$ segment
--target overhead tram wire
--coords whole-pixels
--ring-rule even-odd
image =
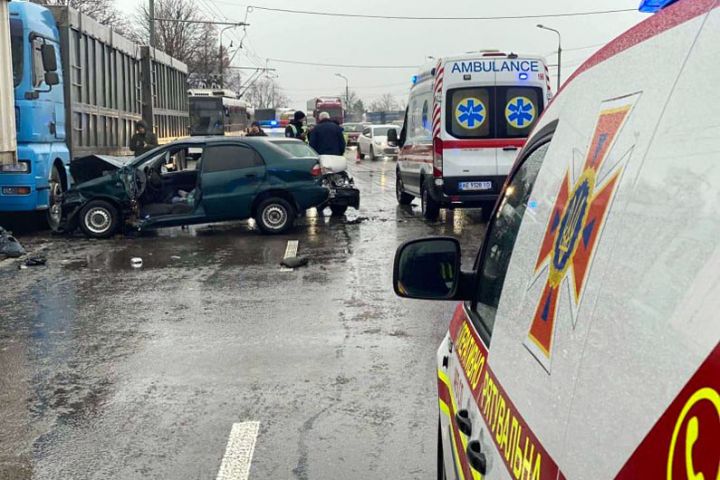
[[[326,67],[341,68],[352,68],[375,69],[416,69],[420,67],[417,65],[369,65],[347,64],[320,63],[289,60],[284,59],[268,58],[269,62],[283,63],[287,64],[302,65]]]
[[[481,21],[506,20],[556,18],[600,15],[633,12],[637,9],[619,9],[595,11],[572,12],[526,15],[511,15],[476,17],[430,17],[408,16],[397,16],[328,12],[324,12],[276,8],[251,5],[247,7],[249,13],[256,10],[299,15],[322,16],[353,18],[410,21]],[[232,5],[238,5],[233,2],[226,1],[214,0],[215,2]]]

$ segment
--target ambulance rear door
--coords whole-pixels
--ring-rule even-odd
[[[506,141],[499,141],[496,154],[498,175],[507,175],[510,171],[518,153],[545,107],[547,100],[548,84],[544,62],[536,58],[516,58],[507,60],[496,74],[495,104],[496,112],[496,138]]]

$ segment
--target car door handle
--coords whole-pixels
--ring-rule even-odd
[[[507,146],[502,148],[504,149],[502,150],[507,151],[517,151],[518,149],[518,147],[512,146]]]
[[[487,459],[482,451],[480,442],[477,440],[473,440],[468,443],[467,450],[467,454],[469,463],[471,467],[482,475],[485,475],[487,470]]]
[[[457,412],[455,416],[456,423],[458,424],[458,428],[461,432],[467,436],[471,436],[472,430],[472,424],[469,418],[469,414],[467,410],[464,409]]]
[[[254,173],[249,173],[245,175],[245,178],[257,178],[258,176],[258,174]]]

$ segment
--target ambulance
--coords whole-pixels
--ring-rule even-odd
[[[440,59],[432,68],[422,69],[413,79],[404,126],[398,142],[402,148],[398,159],[396,181],[396,196],[399,204],[407,205],[419,196],[424,218],[435,220],[442,208],[482,207],[486,218],[491,211],[518,152],[549,101],[551,93],[547,66],[543,58],[491,50]]]
[[[655,0],[657,12],[601,49],[575,72],[546,109],[519,155],[492,215],[473,267],[461,269],[461,252],[457,239],[437,237],[409,241],[397,249],[393,285],[399,297],[460,301],[437,353],[439,479],[612,479],[719,480],[720,474],[720,121],[716,115],[720,98],[720,0],[680,0],[663,7],[666,0]]]

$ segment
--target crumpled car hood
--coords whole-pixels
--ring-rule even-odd
[[[81,157],[73,160],[70,165],[70,172],[76,184],[81,184],[89,181],[109,174],[127,165],[134,158],[130,157],[119,157],[100,155],[88,155],[90,156]]]

